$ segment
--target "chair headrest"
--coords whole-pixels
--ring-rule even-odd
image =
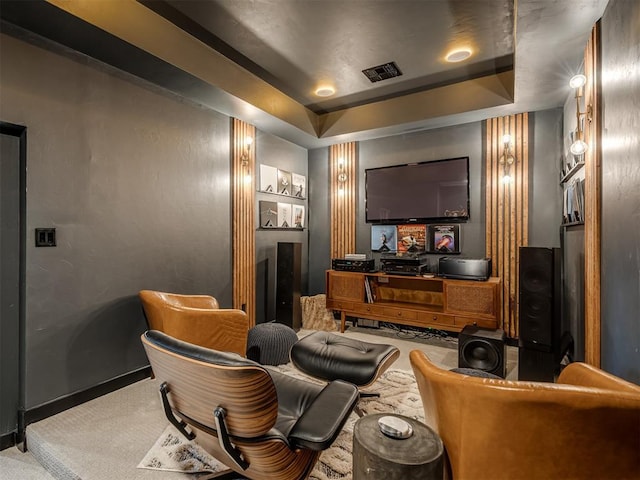
[[[142,335],[149,343],[179,355],[192,359],[223,366],[250,366],[264,368],[258,363],[254,362],[234,353],[217,351],[179,340],[164,333],[156,330],[148,330]]]

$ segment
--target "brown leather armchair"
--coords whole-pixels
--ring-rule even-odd
[[[166,418],[188,439],[192,440],[244,478],[255,480],[301,480],[308,477],[322,452],[334,442],[359,399],[359,392],[355,385],[339,380],[323,385],[291,377],[234,354],[204,348],[179,340],[157,331],[146,331],[141,339],[151,365],[160,383],[160,390]]]
[[[249,327],[249,320],[245,312],[235,309],[220,309],[217,301],[214,297],[206,295],[187,295],[147,290],[141,290],[139,294],[147,320],[150,329],[161,331],[175,338],[207,348],[235,353],[245,356],[246,352]]]
[[[426,423],[439,433],[445,446],[453,480],[472,479],[640,479],[640,387],[584,363],[571,363],[561,373],[556,383],[546,383],[480,378],[444,370],[434,365],[421,350],[410,351],[410,359],[423,403]]]

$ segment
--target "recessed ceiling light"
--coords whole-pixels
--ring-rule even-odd
[[[335,93],[335,89],[333,87],[329,86],[323,86],[318,88],[315,92],[316,95],[322,97],[327,97],[332,95]]]
[[[455,50],[448,53],[445,58],[447,62],[454,63],[459,62],[465,60],[470,57],[472,53],[470,49],[458,49],[460,50]]]

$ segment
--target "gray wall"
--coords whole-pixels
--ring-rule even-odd
[[[136,293],[142,288],[214,294],[224,307],[231,305],[230,186],[229,118],[186,104],[80,62],[51,53],[2,34],[0,44],[0,60],[2,120],[27,127],[27,146],[26,339],[26,409],[31,408],[144,367],[148,363],[138,337],[146,325]],[[34,248],[35,227],[57,227],[57,248]]]
[[[365,189],[364,183],[365,169],[414,162],[468,156],[470,160],[470,221],[461,224],[461,252],[464,257],[481,258],[485,256],[485,173],[484,140],[486,136],[483,121],[466,124],[359,142],[358,197],[356,236],[357,251],[361,253],[371,253],[371,240],[370,225],[365,222]],[[559,227],[561,219],[561,190],[559,184],[559,168],[562,138],[562,108],[532,113],[530,117],[530,173],[532,180],[530,191],[530,246],[559,247]],[[324,269],[330,268],[330,256],[329,234],[326,227],[330,221],[328,165],[328,149],[310,150],[309,159],[309,172],[313,181],[309,204],[312,214],[311,225],[309,283],[311,293],[323,293],[325,289]],[[435,270],[439,256],[429,255],[429,263]]]
[[[636,383],[640,383],[640,141],[640,78],[639,74],[640,44],[640,2],[633,0],[611,0],[602,19],[602,88],[603,110],[602,159],[602,243],[601,340],[602,368]]]
[[[298,242],[302,244],[301,293],[305,296],[308,289],[307,281],[308,275],[308,242],[309,230],[306,226],[304,230],[257,229],[255,238],[257,270],[256,281],[256,323],[262,323],[276,319],[276,307],[275,303],[277,247],[277,242]],[[307,168],[308,153],[306,149],[275,136],[262,132],[257,132],[256,147],[257,164],[256,169],[259,173],[259,164],[268,165],[283,170],[296,173],[307,177],[307,188],[310,184]],[[309,216],[308,201],[287,196],[262,193],[258,191],[256,195],[256,223],[259,219],[259,201],[272,201],[296,204],[305,206],[307,219]],[[259,174],[255,182],[259,190]]]

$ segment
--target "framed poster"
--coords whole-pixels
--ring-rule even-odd
[[[292,180],[290,172],[282,170],[277,170],[278,184],[278,188],[277,193],[285,195],[291,196],[291,184]]]
[[[302,205],[293,205],[293,221],[292,228],[304,228],[305,222],[305,207]]]
[[[277,202],[265,201],[259,201],[259,210],[260,228],[274,228],[278,226],[278,206]]]
[[[277,205],[277,219],[278,223],[277,226],[281,228],[292,228],[292,205],[288,203],[284,203],[278,202]]]
[[[397,248],[396,231],[396,225],[372,225],[371,230],[371,250],[377,252],[396,252]]]
[[[270,193],[277,193],[278,172],[276,168],[266,165],[260,164],[260,191]]]
[[[397,252],[402,253],[408,252],[413,253],[426,252],[426,225],[422,224],[404,224],[397,226]]]
[[[455,254],[460,253],[459,224],[453,224],[451,225],[429,225],[429,243],[430,247],[429,251],[432,253]]]
[[[292,173],[291,178],[292,176],[292,196],[298,198],[305,198],[306,194],[306,180],[305,176],[296,173]]]

